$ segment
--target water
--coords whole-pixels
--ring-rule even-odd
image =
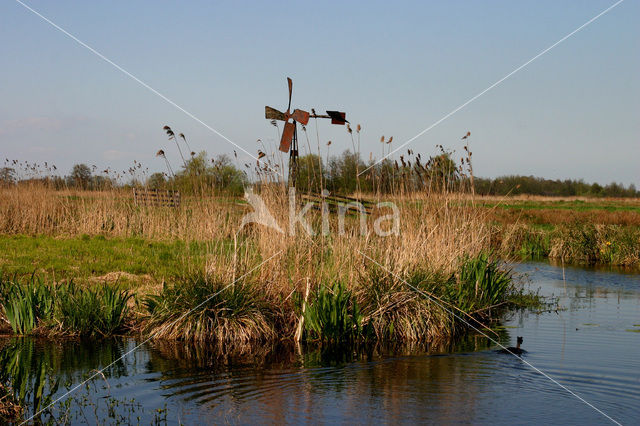
[[[517,336],[524,336],[523,347],[529,351],[523,358],[495,353],[496,345],[483,336],[472,335],[448,348],[401,348],[379,347],[359,351],[352,348],[324,351],[283,347],[259,347],[254,353],[225,356],[202,347],[164,343],[144,344],[105,372],[106,376],[75,392],[66,410],[69,421],[87,423],[142,423],[159,422],[178,423],[405,423],[428,422],[465,423],[573,423],[603,424],[612,423],[605,416],[526,364],[525,360],[551,377],[615,420],[624,424],[638,424],[640,417],[640,332],[640,276],[604,270],[572,268],[563,269],[543,263],[524,263],[516,266],[516,271],[529,277],[531,287],[544,295],[556,295],[562,309],[541,314],[515,313],[505,320],[499,339],[503,344],[514,344]],[[32,356],[32,370],[36,359],[45,359],[62,380],[57,396],[64,394],[62,389],[80,381],[87,372],[107,365],[138,345],[134,339],[116,339],[103,342],[53,342],[29,339],[20,341],[19,350]],[[54,412],[60,417],[62,412],[58,407]]]

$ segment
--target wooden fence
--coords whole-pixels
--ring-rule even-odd
[[[312,193],[308,194],[301,194],[301,199],[304,200],[314,202],[314,209],[321,209],[322,203],[324,201],[331,212],[337,212],[340,207],[349,209],[345,213],[354,214],[359,214],[361,209],[368,215],[370,215],[376,204],[368,200],[338,195],[323,196],[319,194]]]
[[[145,189],[133,188],[134,204],[137,206],[156,206],[175,207],[179,207],[181,202],[181,197],[179,191],[152,189]]]

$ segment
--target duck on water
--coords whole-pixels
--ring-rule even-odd
[[[523,337],[519,336],[517,338],[517,343],[516,347],[510,347],[503,349],[499,350],[498,353],[504,354],[508,354],[521,355],[528,352],[520,347],[523,342]]]

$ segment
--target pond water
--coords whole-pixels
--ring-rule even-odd
[[[557,296],[560,308],[557,312],[510,314],[505,320],[498,339],[504,345],[515,345],[516,336],[523,336],[526,353],[523,358],[495,353],[497,346],[484,336],[472,334],[449,348],[412,348],[374,347],[360,351],[353,349],[316,350],[281,347],[262,347],[249,354],[224,356],[202,347],[161,343],[144,344],[105,371],[103,376],[75,391],[65,405],[52,410],[58,421],[65,418],[74,423],[235,423],[404,423],[427,422],[466,423],[569,423],[608,424],[612,419],[623,424],[638,424],[640,417],[640,275],[603,270],[552,266],[546,263],[525,263],[514,266],[517,272],[528,277],[530,287],[546,296]],[[61,382],[56,396],[62,396],[69,387],[138,346],[136,339],[119,339],[97,342],[55,342],[24,339],[5,341],[19,354],[26,369],[52,368]],[[584,402],[528,365],[525,360],[585,400]]]

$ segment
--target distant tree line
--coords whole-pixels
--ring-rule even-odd
[[[0,187],[4,187],[16,185],[25,185],[33,183],[41,183],[56,189],[73,188],[89,190],[103,190],[112,188],[117,186],[116,180],[108,176],[94,175],[89,167],[84,164],[77,164],[72,167],[71,173],[67,176],[46,175],[46,176],[37,175],[33,173],[28,174],[27,177],[20,177],[15,168],[11,167],[4,167],[0,168]]]
[[[424,159],[410,151],[396,160],[386,160],[376,165],[372,161],[366,164],[350,151],[345,151],[342,155],[330,158],[327,165],[316,155],[307,155],[299,158],[298,187],[303,190],[319,191],[321,187],[335,193],[351,194],[359,188],[364,192],[395,193],[399,192],[455,190],[470,191],[470,170],[468,158],[461,158],[459,163],[453,162],[452,153],[442,150],[441,154]],[[554,180],[531,176],[510,175],[492,179],[475,177],[474,182],[475,193],[479,195],[514,195],[525,194],[547,196],[632,197],[640,197],[640,193],[633,183],[627,186],[615,182],[604,186],[597,183],[587,183],[582,180]],[[364,171],[358,180],[356,170]]]
[[[457,165],[451,158],[450,153],[444,151],[439,155],[423,160],[420,154],[415,155],[410,150],[407,155],[401,155],[399,160],[391,160],[387,159],[377,164],[372,160],[366,163],[356,154],[348,150],[339,155],[330,157],[326,163],[317,155],[311,154],[300,157],[298,163],[297,187],[303,191],[319,192],[323,188],[338,194],[349,194],[355,192],[372,192],[386,194],[429,190],[433,191],[456,190],[465,185],[465,176],[463,168]]]
[[[368,193],[394,194],[421,191],[470,191],[470,166],[468,158],[461,158],[457,164],[452,157],[452,153],[441,148],[440,154],[425,159],[409,150],[397,160],[387,159],[377,164],[371,159],[367,164],[356,154],[348,150],[339,155],[324,159],[315,154],[301,156],[298,160],[297,189],[304,192],[319,192],[324,188],[335,194],[351,194],[358,191]],[[256,176],[275,165],[256,165],[253,179],[244,171],[239,169],[227,155],[221,155],[210,159],[204,151],[199,153],[191,152],[190,158],[184,158],[182,167],[175,172],[167,161],[167,172],[145,173],[138,161],[128,170],[118,174],[106,170],[99,174],[95,174],[95,166],[90,167],[85,164],[75,164],[68,176],[20,177],[13,167],[0,167],[0,186],[18,185],[33,182],[44,182],[57,189],[70,188],[89,190],[102,190],[120,187],[143,187],[177,190],[185,194],[200,194],[223,193],[234,195],[243,195],[246,186],[256,180]],[[617,183],[611,183],[605,186],[595,183],[590,184],[580,180],[553,180],[530,176],[511,175],[492,179],[475,177],[475,193],[479,195],[515,195],[524,194],[548,196],[636,197],[640,197],[640,193],[632,183],[628,186]],[[123,177],[130,179],[126,184],[119,184]],[[157,156],[164,157],[164,152],[159,151]]]
[[[178,190],[185,194],[206,193],[212,190],[233,195],[241,195],[249,181],[247,174],[236,167],[227,155],[222,155],[209,159],[205,151],[198,154],[193,153],[189,159],[185,159],[183,167],[175,175],[170,168],[168,173],[156,172],[149,176],[145,183],[148,187],[156,189],[171,189]]]
[[[595,183],[590,184],[580,180],[554,180],[531,176],[510,175],[492,179],[480,178],[475,178],[475,189],[477,194],[486,195],[516,195],[523,194],[547,196],[582,196],[605,197],[639,197],[640,193],[633,184],[626,186],[620,183],[611,183],[605,186]]]
[[[83,164],[74,164],[68,176],[53,176],[51,168],[43,169],[36,165],[29,164],[21,167],[22,176],[17,172],[15,167],[0,167],[0,187],[41,183],[58,190],[68,188],[87,190],[106,190],[121,187],[147,187],[155,189],[166,189],[177,190],[185,194],[208,193],[219,191],[236,195],[243,195],[245,186],[249,183],[246,173],[234,166],[228,156],[222,155],[209,159],[204,151],[184,160],[183,166],[176,173],[170,167],[167,172],[158,172],[148,175],[142,168],[142,164],[136,161],[132,167],[125,171],[117,172],[108,169],[96,174],[96,167]],[[126,184],[118,183],[127,178]]]

